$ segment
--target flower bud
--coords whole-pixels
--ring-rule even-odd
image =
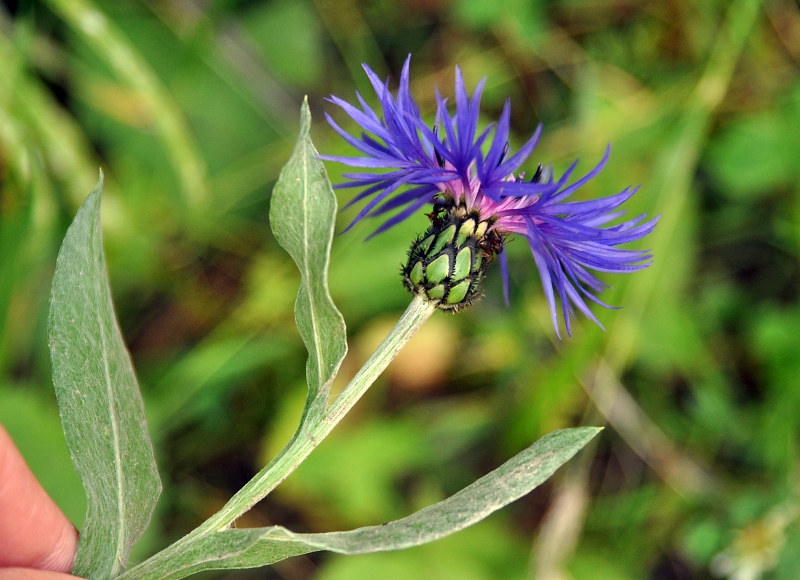
[[[467,211],[465,207],[456,205],[451,198],[443,204],[435,204],[433,213],[429,214],[432,226],[411,245],[407,262],[402,269],[404,284],[409,291],[437,304],[439,309],[455,311],[470,304],[475,298],[486,267],[496,253],[502,252],[502,238],[491,229],[491,220],[482,220],[478,211]]]

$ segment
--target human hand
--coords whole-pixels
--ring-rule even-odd
[[[74,561],[78,537],[77,531],[36,480],[5,429],[0,424],[0,580],[64,580],[78,578],[68,574]]]

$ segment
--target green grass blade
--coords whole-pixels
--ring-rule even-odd
[[[273,192],[270,209],[270,225],[279,244],[291,255],[301,272],[301,287],[295,303],[295,317],[298,328],[309,353],[306,370],[309,390],[309,404],[326,402],[329,387],[347,350],[345,325],[343,318],[331,299],[328,288],[328,267],[336,213],[336,199],[323,165],[317,158],[317,152],[309,136],[311,117],[306,99],[303,104],[301,114],[301,130],[294,152],[282,170]]]
[[[78,212],[64,239],[58,258],[52,286],[49,326],[53,379],[63,428],[72,459],[87,494],[87,514],[81,534],[73,573],[91,579],[112,578],[123,571],[132,548],[148,525],[161,488],[153,451],[146,425],[143,404],[133,368],[115,317],[105,264],[100,223],[101,180]]]

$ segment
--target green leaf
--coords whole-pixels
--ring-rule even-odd
[[[366,527],[347,532],[337,532],[318,534],[296,534],[282,530],[289,540],[303,541],[312,546],[344,554],[358,554],[408,548],[439,539],[476,523],[497,510],[527,494],[547,479],[591,440],[601,429],[593,426],[556,431],[545,436],[495,470],[448,498],[402,519],[382,525]]]
[[[595,426],[556,431],[545,436],[498,468],[452,496],[402,519],[381,525],[364,527],[350,531],[313,534],[298,534],[281,527],[224,530],[208,536],[192,545],[191,549],[177,556],[157,572],[160,578],[181,578],[201,570],[259,567],[293,556],[320,550],[326,550],[349,555],[404,549],[437,540],[469,526],[528,493],[542,483],[592,439],[601,429]]]
[[[281,172],[273,191],[270,210],[270,224],[277,241],[291,256],[300,270],[301,286],[295,304],[295,317],[298,328],[309,354],[306,370],[309,392],[307,409],[315,403],[325,403],[333,379],[347,350],[345,325],[343,318],[330,297],[327,276],[337,207],[335,194],[309,135],[311,117],[306,99],[302,105],[300,134],[293,153]]]
[[[72,573],[91,579],[112,578],[123,571],[132,548],[148,525],[161,488],[152,446],[147,430],[142,399],[131,362],[115,317],[105,264],[100,223],[100,203],[103,179],[101,173],[99,183],[78,212],[64,239],[57,261],[52,287],[49,320],[50,346],[54,383],[63,429],[72,460],[87,494],[87,512]]]

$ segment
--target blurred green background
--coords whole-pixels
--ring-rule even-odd
[[[484,122],[495,120],[507,96],[512,100],[513,144],[520,145],[542,121],[546,132],[527,169],[542,161],[563,170],[578,156],[584,173],[599,160],[607,142],[614,144],[608,167],[578,194],[597,197],[642,184],[628,211],[662,216],[658,228],[638,248],[653,247],[656,262],[645,272],[606,279],[615,288],[602,297],[623,310],[598,312],[606,333],[581,319],[568,340],[556,341],[532,259],[522,240],[511,244],[511,308],[503,306],[498,270],[487,280],[484,299],[458,316],[437,313],[338,429],[277,491],[240,522],[240,526],[283,524],[299,532],[347,529],[400,517],[458,490],[552,429],[579,424],[607,424],[602,436],[543,487],[473,528],[439,542],[403,552],[354,557],[314,554],[260,570],[203,576],[207,578],[334,579],[568,579],[799,578],[798,479],[800,472],[800,195],[800,10],[792,0],[567,0],[358,2],[354,0],[47,0],[4,3],[0,18],[0,417],[45,487],[78,525],[83,517],[82,490],[69,462],[52,394],[46,327],[49,286],[60,239],[103,168],[108,186],[102,203],[106,252],[118,314],[139,375],[165,487],[152,528],[138,550],[139,560],[186,532],[212,513],[287,441],[303,408],[305,352],[292,321],[298,274],[267,228],[269,194],[296,138],[302,95],[309,94],[317,149],[330,155],[351,153],[324,121],[325,110],[353,132],[356,127],[323,98],[332,93],[352,101],[358,89],[375,105],[360,62],[395,80],[406,54],[412,53],[412,91],[428,119],[435,109],[434,87],[451,96],[454,65],[461,65],[469,88],[485,75]],[[350,351],[339,377],[351,376],[401,313],[409,299],[398,278],[399,262],[427,219],[422,214],[368,242],[362,241],[378,223],[363,223],[334,241],[330,289],[348,324]],[[329,163],[330,178],[339,182],[342,168]],[[340,230],[356,213],[350,209],[340,215]],[[339,190],[342,206],[353,191]]]

